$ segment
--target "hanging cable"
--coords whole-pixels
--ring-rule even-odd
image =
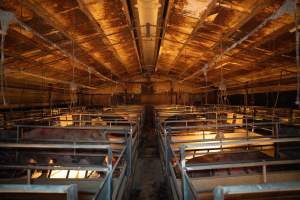
[[[1,35],[1,86],[2,100],[4,105],[6,105],[5,91],[4,87],[6,86],[4,86],[5,80],[4,82],[5,77],[4,64],[4,47],[5,35],[3,32]],[[3,31],[3,28],[2,29]]]
[[[203,74],[205,78],[205,87],[207,90],[207,84],[208,86],[207,82],[207,78],[208,64],[205,64],[205,67],[202,68]],[[205,104],[207,105],[208,92],[206,92],[205,95]]]
[[[77,86],[75,82],[75,63],[76,65],[75,58],[75,52],[74,33],[74,29],[72,32],[72,57],[71,61],[72,67],[72,82],[70,84],[70,105],[71,108],[76,105],[77,101]],[[72,22],[75,28],[75,21],[74,16],[73,14],[72,21]]]
[[[221,64],[220,73],[220,80],[218,96],[218,103],[222,105],[223,105],[227,103],[227,99],[226,86],[224,82],[223,71],[223,64]],[[223,39],[221,35],[220,44],[220,57],[221,59],[219,60],[223,60]]]
[[[16,20],[14,13],[13,15],[13,13],[0,10],[0,14],[1,32],[1,59],[0,63],[1,83],[1,87],[2,101],[5,106],[7,103],[5,96],[5,82],[6,84],[5,78],[4,59],[4,47],[5,37],[7,33],[8,27],[9,29],[9,24]]]
[[[297,94],[296,101],[296,105],[300,106],[299,97],[300,99],[300,71],[299,67],[300,63],[299,56],[299,39],[298,22],[297,5],[297,1],[295,1],[295,24],[296,32],[295,30],[296,48],[296,58],[297,74]]]
[[[77,87],[75,81],[75,65],[74,67],[75,63],[73,59],[71,60],[72,66],[72,82],[70,84],[70,98],[71,108],[76,105],[77,100],[77,96],[76,91],[77,93]],[[72,40],[72,48],[73,58],[74,56],[74,40]]]
[[[91,75],[92,71],[91,68],[88,68],[88,72],[89,84],[90,88],[91,86]],[[89,104],[91,107],[91,93],[89,93]]]
[[[273,116],[275,112],[275,109],[277,106],[279,96],[280,92],[281,80],[282,80],[283,72],[282,70],[280,74],[280,79],[279,80],[277,93],[275,101],[273,107]]]

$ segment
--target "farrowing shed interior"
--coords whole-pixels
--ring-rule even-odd
[[[11,199],[176,199],[184,200],[198,199],[300,199],[300,124],[300,86],[299,29],[300,3],[296,0],[0,0],[0,31],[1,37],[0,78],[0,198]]]

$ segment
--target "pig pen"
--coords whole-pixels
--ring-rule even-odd
[[[1,158],[0,169],[0,183],[8,185],[13,184],[28,184],[37,186],[50,185],[64,185],[77,184],[79,199],[122,199],[128,192],[136,159],[137,149],[141,132],[141,126],[142,112],[136,114],[128,120],[126,113],[118,114],[99,112],[96,113],[76,112],[31,121],[31,124],[24,124],[16,125],[16,132],[13,137],[3,138],[0,144],[0,154]]]
[[[230,186],[248,184],[261,184],[279,183],[284,185],[286,181],[300,181],[299,155],[286,154],[286,149],[292,147],[294,153],[299,147],[300,135],[296,133],[288,135],[284,134],[280,134],[279,129],[280,125],[278,121],[257,120],[253,120],[253,117],[246,114],[236,113],[235,110],[224,109],[205,112],[205,108],[194,108],[193,111],[187,110],[158,109],[156,113],[156,131],[159,138],[161,155],[166,175],[171,193],[174,199],[213,199],[214,195],[213,190],[218,186]],[[295,199],[299,198],[299,192]],[[269,198],[273,196],[270,193]]]

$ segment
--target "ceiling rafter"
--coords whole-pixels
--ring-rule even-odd
[[[54,83],[59,83],[64,84],[69,86],[72,82],[73,81],[67,81],[54,78],[32,73],[23,71],[10,69],[6,69],[6,72],[8,76],[10,76],[14,77],[13,73],[19,73],[24,74],[24,75],[33,77],[37,79],[47,80],[48,81]],[[77,83],[78,86],[82,88],[91,89],[97,89],[97,88],[89,86],[88,86],[84,84]]]
[[[37,37],[40,39],[49,46],[54,49],[56,49],[61,52],[67,57],[74,61],[76,63],[77,63],[74,67],[88,72],[91,70],[92,74],[93,73],[99,78],[103,80],[114,82],[117,82],[109,78],[102,74],[92,67],[87,65],[84,63],[80,61],[68,52],[56,44],[52,42],[36,31],[23,22],[18,19],[16,19],[15,22],[16,23],[27,31],[31,32],[32,33]]]
[[[174,67],[176,63],[181,56],[183,51],[188,43],[192,40],[195,34],[197,33],[198,29],[202,27],[203,23],[204,23],[207,16],[212,9],[216,6],[217,0],[212,0],[205,10],[203,12],[201,16],[197,22],[193,30],[184,43],[180,48],[175,58],[171,63],[171,66],[169,70],[170,71],[172,67]]]
[[[23,74],[29,74],[33,77],[36,77],[40,79],[40,77],[42,77],[46,80],[50,80],[54,83],[56,79],[58,83],[62,83],[66,84],[66,83],[70,84],[71,83],[70,81],[66,81],[60,80],[56,78],[44,75],[40,75],[35,73],[31,73],[29,72],[33,67],[36,68],[47,67],[47,70],[51,69],[52,72],[53,66],[52,68],[49,64],[41,62],[42,61],[37,61],[33,59],[29,59],[28,57],[25,57],[15,52],[8,54],[6,55],[13,57],[13,58],[18,60],[22,60],[22,62],[26,62],[30,64],[31,68],[27,68],[25,69],[20,67],[21,64],[18,63],[17,65],[19,69],[14,71],[11,67],[15,67],[16,65],[15,63],[7,64],[5,64],[6,68],[7,69],[12,72],[20,72]],[[94,89],[94,87],[91,87],[87,85],[79,83],[77,80],[76,84],[84,88]],[[72,78],[71,75],[72,74],[63,73],[66,77],[70,76],[70,80]],[[59,73],[56,69],[57,73],[62,74],[62,73],[60,70]]]
[[[218,48],[218,47],[222,41],[224,41],[229,40],[233,33],[235,32],[241,27],[245,24],[256,15],[263,9],[270,5],[271,1],[272,0],[267,0],[269,1],[264,1],[257,4],[251,9],[251,12],[246,12],[241,14],[243,15],[239,18],[239,20],[234,27],[225,29],[224,33],[222,33],[222,38],[218,41],[211,47],[212,51],[214,51],[214,49]],[[187,69],[183,71],[183,72],[179,74],[179,77],[182,77],[189,69],[199,65],[199,60],[196,60],[194,65],[185,68]]]
[[[291,7],[291,6],[294,7],[295,3],[294,4],[295,0],[287,0],[282,4],[284,5],[280,6],[278,10],[277,10],[267,18],[249,33],[228,47],[224,50],[223,54],[230,52],[231,50],[235,48],[246,40],[251,36],[261,29],[265,26],[267,25],[267,23],[273,20],[277,19],[284,14],[292,12]],[[217,54],[208,64],[208,68],[211,69],[222,57],[222,55],[221,54]],[[188,80],[201,73],[203,69],[202,68],[200,69],[188,76],[181,79],[181,82]]]
[[[104,36],[104,37],[102,37],[103,42],[108,46],[108,48],[118,60],[122,65],[122,66],[127,72],[128,74],[129,70],[127,68],[127,66],[130,64],[124,62],[116,50],[113,46],[113,45],[110,40],[106,37],[104,32],[102,28],[98,22],[95,19],[92,15],[89,10],[83,2],[83,0],[77,0],[78,3],[80,8],[82,11],[89,19],[93,25],[93,26],[97,32]]]
[[[91,58],[101,66],[105,68],[110,70],[113,74],[119,78],[121,77],[119,74],[118,70],[110,69],[112,68],[99,61],[99,59],[94,58],[91,54],[84,49],[81,44],[76,42],[75,38],[72,32],[71,32],[62,24],[58,21],[57,20],[53,20],[53,17],[49,14],[47,10],[43,9],[40,5],[34,4],[27,0],[18,0],[20,4],[28,8],[34,12],[40,17],[47,23],[55,29],[57,30],[70,40],[70,44],[74,43],[74,45],[81,47],[81,50],[85,51],[88,57],[89,56]]]

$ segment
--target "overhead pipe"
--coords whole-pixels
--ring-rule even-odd
[[[137,33],[135,23],[133,18],[132,7],[131,2],[128,0],[121,0],[121,2],[123,6],[124,13],[126,17],[128,25],[129,25],[129,31],[130,31],[134,46],[134,48],[136,52],[139,64],[140,70],[140,72],[143,72],[142,64],[143,66],[142,60],[142,56],[141,49],[137,41]]]
[[[139,24],[139,32],[138,30],[139,35],[138,39],[141,45],[142,54],[143,58],[144,69],[146,73],[152,73],[154,72],[155,56],[155,52],[156,54],[155,48],[157,44],[157,40],[156,34],[159,27],[158,26],[158,14],[161,7],[161,3],[157,0],[148,1],[146,0],[138,0],[134,6],[134,8],[138,10],[138,14],[136,16],[139,20],[137,21],[141,24]],[[154,35],[155,39],[152,39]],[[145,39],[141,38],[145,37]]]
[[[167,24],[170,14],[171,7],[173,6],[174,2],[174,0],[166,0],[164,5],[163,12],[163,19],[165,20],[162,20],[161,27],[162,27],[158,38],[157,49],[156,47],[155,61],[154,72],[158,71],[157,70],[157,65],[159,53],[162,45],[163,43],[164,38],[165,40],[165,35]]]

